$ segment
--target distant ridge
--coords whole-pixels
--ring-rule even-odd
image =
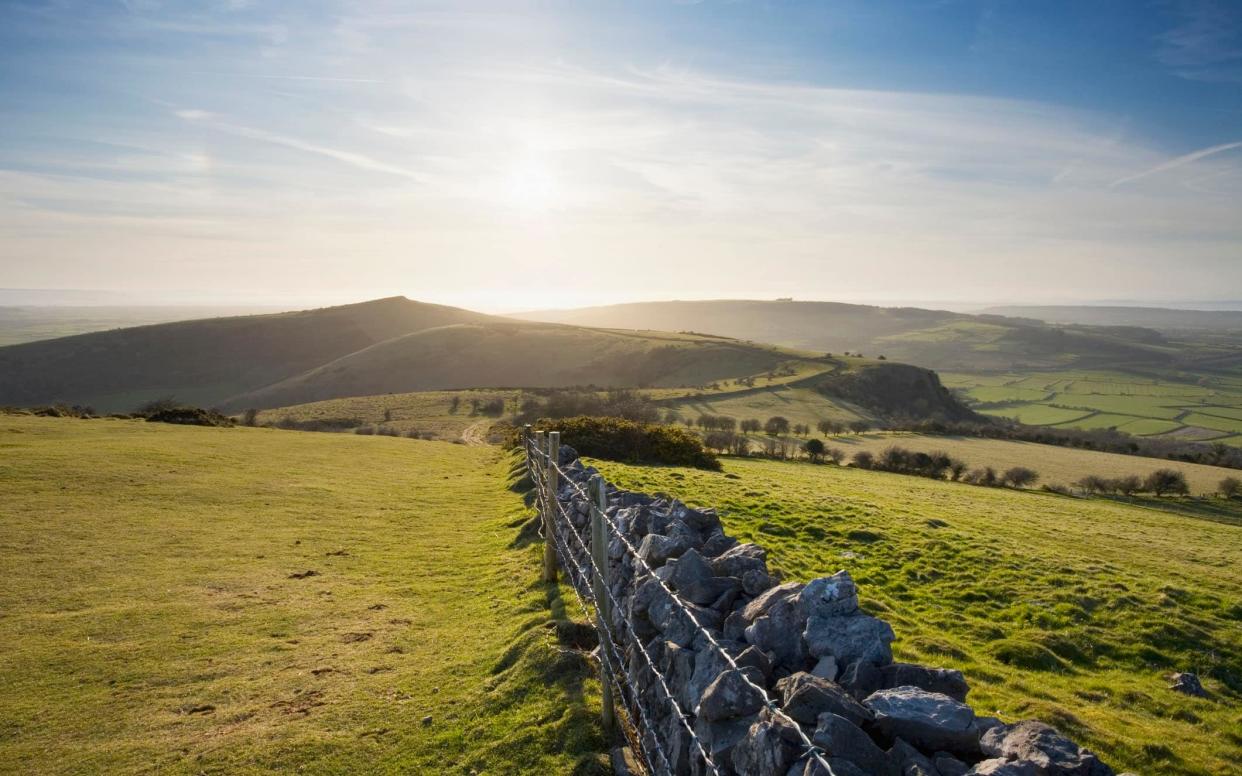
[[[432,327],[494,320],[491,316],[458,308],[416,302],[399,296],[348,305],[285,313],[204,319],[133,327],[0,347],[0,405],[29,405],[62,402],[92,405],[101,410],[128,410],[148,399],[169,394],[188,402],[206,405],[221,403],[231,396],[273,383],[391,338]]]
[[[1236,310],[1206,310],[1129,306],[1013,305],[988,308],[983,313],[1030,318],[1053,323],[1112,326],[1136,326],[1168,331],[1193,329],[1226,330],[1242,330],[1242,303],[1238,303]]]
[[[653,302],[521,313],[515,318],[617,328],[652,327],[676,331],[689,330],[812,350],[862,352],[935,369],[1002,370],[1017,368],[1097,367],[1128,363],[1167,365],[1181,356],[1177,348],[1170,346],[1157,331],[1139,327],[1054,326],[1031,318],[979,315],[909,307],[881,307],[833,302],[774,300],[712,300]]]

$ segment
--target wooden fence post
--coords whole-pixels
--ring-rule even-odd
[[[592,580],[593,596],[596,603],[596,615],[601,622],[597,628],[601,639],[608,639],[612,628],[611,605],[608,590],[609,578],[608,535],[606,530],[604,511],[607,506],[606,481],[597,473],[588,482],[588,494],[590,501],[592,562],[596,572]],[[605,646],[601,643],[602,724],[606,735],[613,736],[616,726],[612,679],[605,652]]]
[[[545,542],[543,564],[543,582],[557,582],[556,561],[556,551],[553,538],[556,527],[556,516],[554,511],[558,506],[559,474],[556,466],[559,462],[560,442],[560,434],[557,430],[548,433],[546,478],[547,490],[545,503],[546,513],[544,517]]]
[[[533,474],[531,468],[531,460],[530,447],[532,440],[532,428],[531,424],[525,424],[523,428],[523,435],[522,435],[526,466],[526,476],[533,481]]]

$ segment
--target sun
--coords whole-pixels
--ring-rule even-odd
[[[534,212],[545,211],[555,206],[557,199],[557,182],[553,173],[545,164],[530,160],[522,160],[511,165],[505,179],[504,194],[506,201],[517,209]]]

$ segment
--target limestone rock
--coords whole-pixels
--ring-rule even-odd
[[[821,714],[829,713],[841,716],[857,726],[874,718],[872,712],[853,698],[842,688],[834,682],[803,672],[798,672],[777,682],[776,689],[781,695],[783,711],[802,725],[814,726]]]
[[[916,664],[904,663],[893,663],[880,669],[880,688],[884,689],[902,686],[914,686],[930,692],[940,693],[965,703],[969,688],[960,671],[941,668],[932,668]]]
[[[807,620],[804,636],[810,654],[816,658],[831,654],[841,664],[847,665],[860,659],[878,665],[885,665],[892,662],[891,643],[895,637],[892,628],[886,622],[867,615],[857,614],[843,617],[834,616],[828,617],[812,615]]]
[[[868,734],[846,718],[831,712],[820,714],[812,739],[813,743],[822,748],[832,765],[837,758],[851,762],[865,773],[871,774],[896,776],[896,771],[887,753],[875,744]]]
[[[813,580],[801,591],[800,600],[808,616],[829,617],[836,617],[852,615],[858,611],[858,596],[856,586],[848,572],[843,570],[829,577],[824,577]]]
[[[707,687],[695,712],[698,716],[707,721],[714,722],[748,716],[757,713],[764,704],[764,698],[757,689],[743,679],[742,671],[755,671],[748,677],[754,684],[761,684],[762,678],[755,669],[745,668],[738,670],[731,669],[723,672]]]
[[[1186,672],[1174,674],[1169,688],[1175,691],[1188,695],[1199,697],[1206,697],[1207,693],[1203,687],[1198,676],[1194,673]]]
[[[941,750],[958,754],[971,754],[979,751],[979,733],[973,710],[968,706],[946,695],[928,692],[916,687],[899,687],[876,691],[864,703],[875,715],[877,728],[887,737],[904,739],[919,748],[928,751]]]
[[[1038,776],[1113,776],[1113,771],[1088,750],[1083,750],[1052,727],[1034,720],[1026,720],[1012,725],[996,727],[986,732],[980,742],[981,749],[987,756],[1029,762]]]

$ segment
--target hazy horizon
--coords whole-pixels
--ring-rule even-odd
[[[0,12],[0,71],[7,87],[0,137],[0,286],[97,289],[180,303],[328,304],[394,294],[486,311],[562,308],[654,299],[791,297],[876,304],[911,299],[939,305],[1068,304],[1129,299],[1182,308],[1242,292],[1242,14],[1237,5],[1204,1],[1146,5],[854,2],[776,6],[752,3],[499,3],[337,4],[282,10],[247,0],[202,4],[133,0],[123,3],[9,3]]]
[[[38,289],[0,288],[0,307],[97,308],[172,308],[201,309],[216,308],[243,311],[286,311],[360,303],[393,296],[403,296],[413,301],[464,307],[481,312],[500,315],[601,306],[667,302],[723,301],[771,301],[788,298],[759,297],[689,296],[614,300],[597,304],[562,304],[543,307],[515,305],[491,308],[460,305],[448,300],[432,298],[412,292],[376,292],[360,296],[349,295],[293,298],[261,297],[196,296],[192,293],[174,293],[163,297],[96,289]],[[793,301],[854,304],[884,307],[910,307],[975,313],[994,307],[1036,307],[1059,306],[1082,307],[1124,307],[1210,311],[1242,311],[1242,300],[1183,300],[1179,301],[1103,299],[1064,304],[1053,301],[1026,300],[987,302],[945,299],[865,299],[793,297]]]

